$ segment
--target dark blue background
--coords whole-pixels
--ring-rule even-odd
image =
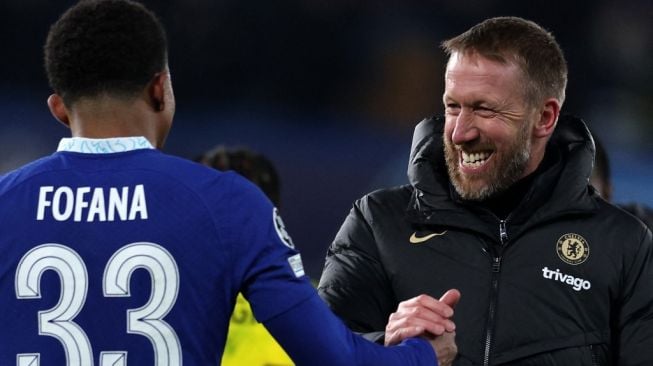
[[[217,144],[247,145],[267,155],[277,165],[282,181],[282,215],[313,279],[319,277],[324,253],[351,206],[353,200],[373,189],[405,182],[406,165],[413,126],[424,117],[441,112],[442,76],[445,60],[438,44],[490,16],[515,15],[532,19],[554,33],[567,56],[570,71],[567,101],[562,111],[582,117],[605,144],[612,160],[616,202],[641,201],[653,206],[651,153],[653,96],[653,26],[653,2],[644,0],[576,2],[570,1],[381,1],[325,0],[254,1],[178,0],[143,2],[158,13],[167,28],[170,45],[170,63],[177,100],[176,121],[165,148],[166,152],[190,158]],[[4,0],[0,5],[0,40],[4,49],[0,60],[0,173],[55,150],[58,139],[69,133],[50,116],[45,102],[50,92],[42,67],[42,47],[50,24],[74,1]]]

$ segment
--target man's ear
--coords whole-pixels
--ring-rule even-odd
[[[553,132],[556,126],[558,119],[560,111],[560,104],[558,100],[554,98],[549,98],[551,99],[546,100],[543,107],[539,112],[539,120],[535,123],[533,132],[536,137],[546,137],[550,136]]]
[[[150,82],[148,89],[148,97],[150,104],[154,110],[160,112],[164,110],[166,106],[166,101],[165,97],[166,91],[165,84],[166,86],[166,78],[169,77],[167,72],[160,72],[155,75]]]
[[[48,107],[52,115],[61,123],[70,129],[69,113],[63,101],[62,97],[55,93],[49,96],[47,100]]]

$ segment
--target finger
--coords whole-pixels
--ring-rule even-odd
[[[453,309],[449,304],[424,294],[418,296],[411,302],[406,304],[406,306],[411,305],[415,307],[425,308],[441,316],[446,318],[450,318],[454,313]],[[455,294],[450,295],[455,297]]]
[[[405,306],[389,316],[387,325],[389,329],[397,329],[409,326],[417,325],[426,327],[430,331],[439,334],[438,328],[434,328],[434,325],[441,325],[446,331],[451,331],[455,329],[455,325],[451,319],[441,314],[441,313],[452,314],[453,310],[448,306],[443,304],[440,313],[434,311],[430,308],[419,304],[416,304],[410,307]],[[449,308],[449,313],[445,308]]]
[[[419,336],[424,334],[424,328],[420,327],[405,327],[407,328],[402,328],[389,333],[386,332],[384,344],[387,346],[394,345],[399,343],[405,339]]]
[[[449,319],[444,319],[438,323],[428,322],[424,323],[420,322],[414,322],[425,329],[429,333],[433,335],[441,335],[447,332],[451,332],[455,331],[456,327],[454,322]]]
[[[386,332],[392,333],[393,332],[400,329],[414,327],[420,327],[425,329],[429,333],[436,335],[440,335],[446,331],[451,332],[456,329],[455,323],[452,320],[440,317],[436,318],[436,320],[413,317],[406,317],[398,319],[390,320],[386,327]]]
[[[439,301],[443,302],[452,308],[456,306],[459,301],[461,297],[461,292],[456,289],[451,289],[447,291],[446,291],[439,300]]]

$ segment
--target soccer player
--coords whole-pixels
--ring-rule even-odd
[[[167,62],[167,47],[163,28],[155,16],[141,5],[127,0],[79,1],[51,27],[45,47],[45,66],[53,92],[47,103],[54,116],[71,129],[72,137],[61,140],[58,151],[0,178],[0,296],[3,315],[0,330],[0,365],[35,366],[218,365],[237,292],[244,292],[258,317],[298,365],[433,365],[437,358],[446,366],[456,354],[452,333],[426,339],[411,338],[400,347],[382,348],[354,335],[327,310],[304,274],[300,257],[272,205],[252,183],[234,173],[223,173],[159,152],[172,123],[175,104]],[[449,318],[460,293],[449,291],[438,316],[415,331],[440,334],[454,326]]]

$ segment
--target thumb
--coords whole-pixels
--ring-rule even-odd
[[[454,308],[459,301],[461,297],[461,293],[456,289],[451,289],[446,292],[443,295],[439,300],[443,302],[453,308]]]

